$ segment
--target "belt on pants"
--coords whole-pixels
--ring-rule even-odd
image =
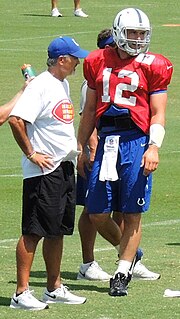
[[[138,128],[137,126],[129,116],[119,116],[115,117],[111,116],[107,116],[103,115],[100,119],[98,129],[100,130],[105,127],[111,127],[116,129],[117,130],[128,130],[136,128]]]

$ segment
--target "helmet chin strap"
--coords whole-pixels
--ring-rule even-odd
[[[133,58],[131,57],[133,56],[128,53],[127,52],[123,47],[124,46],[118,46],[117,44],[117,53],[120,58],[120,59],[125,60],[123,59],[127,59],[130,58],[128,59]]]
[[[119,46],[118,46],[121,50],[125,51],[128,55],[132,56],[136,56],[141,53],[146,53],[148,49],[148,47],[145,43],[144,45],[139,43],[136,43],[136,47],[134,48],[131,47],[128,42],[127,42],[123,44],[119,44]]]
[[[138,49],[134,49],[129,46],[128,43],[123,43],[125,44],[121,45],[118,46],[120,50],[124,51],[125,52],[130,56],[135,56],[139,54],[140,53],[136,50]]]

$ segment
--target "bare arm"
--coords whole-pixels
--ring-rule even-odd
[[[53,165],[52,157],[48,155],[35,152],[34,151],[26,131],[26,122],[20,118],[15,116],[10,116],[9,121],[10,126],[12,130],[14,137],[17,143],[25,155],[28,156],[33,153],[33,155],[30,159],[34,164],[38,165],[41,169],[43,171],[44,166],[45,167],[50,169]]]
[[[159,124],[163,126],[164,128],[165,122],[165,115],[167,100],[167,93],[165,92],[166,93],[154,94],[150,96],[150,100],[151,118],[150,125],[155,124]],[[159,162],[158,147],[154,145],[149,145],[149,146],[142,159],[142,166],[144,166],[144,175],[146,175],[146,176],[157,169]]]
[[[24,90],[27,86],[32,80],[32,79],[32,78],[25,81],[23,86],[19,91],[10,101],[5,104],[1,106],[0,107],[0,126],[6,122],[13,108],[19,99],[22,94]]]
[[[84,164],[88,162],[88,160],[86,154],[84,153],[84,149],[86,145],[87,145],[91,135],[93,133],[95,126],[96,105],[97,100],[96,97],[96,91],[89,88],[87,88],[86,101],[84,109],[81,118],[78,133],[78,148],[81,152],[81,153],[78,157],[78,162],[77,167],[78,171],[81,176],[85,177],[84,168]]]
[[[10,113],[15,105],[19,98],[22,94],[26,85],[21,88],[21,89],[9,102],[5,104],[0,107],[0,125],[1,125],[5,122],[6,122],[8,118]]]
[[[95,128],[89,139],[88,144],[90,152],[90,162],[93,162],[94,160],[95,155],[98,142],[98,140],[97,129]]]

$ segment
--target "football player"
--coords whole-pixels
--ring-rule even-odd
[[[113,277],[110,281],[110,288],[109,295],[114,296],[126,296],[128,283],[131,277],[132,263],[141,239],[141,215],[149,209],[152,185],[152,173],[157,169],[159,162],[158,151],[162,144],[165,133],[165,112],[167,101],[167,87],[171,79],[173,67],[170,61],[162,55],[149,52],[149,48],[151,36],[151,27],[147,15],[139,9],[133,8],[128,8],[119,12],[113,22],[113,37],[118,49],[111,48],[92,51],[84,61],[84,75],[88,83],[85,108],[81,117],[78,135],[78,143],[81,153],[78,158],[78,171],[81,176],[85,177],[84,167],[89,161],[84,150],[89,138],[95,127],[97,127],[99,138],[94,164],[91,173],[87,195],[87,208],[91,221],[99,233],[114,246],[119,250],[119,263]],[[124,217],[124,231],[122,236],[119,228],[111,217],[112,210],[122,212]]]
[[[80,236],[81,242],[83,263],[80,266],[79,271],[77,275],[77,279],[80,280],[84,279],[89,280],[93,280],[108,281],[112,277],[101,268],[97,262],[94,257],[94,247],[96,235],[97,232],[94,226],[91,222],[87,210],[85,203],[85,198],[87,190],[90,170],[86,170],[86,180],[77,173],[77,189],[76,204],[84,207],[78,222],[78,228]],[[132,271],[133,278],[137,279],[146,280],[156,280],[160,278],[160,274],[150,271],[146,266],[142,264],[141,260],[143,256],[143,251],[139,248],[136,253],[134,267]],[[104,29],[97,35],[97,47],[100,49],[111,47],[116,47],[116,43],[114,42],[111,29]],[[90,162],[93,163],[96,149],[98,141],[97,131],[95,128],[88,142],[87,153],[90,158]],[[83,111],[86,99],[87,83],[84,79],[81,89],[80,110],[79,114],[81,115]],[[121,229],[121,233],[123,233],[124,227],[123,218],[123,214],[119,212],[113,212],[112,216]]]

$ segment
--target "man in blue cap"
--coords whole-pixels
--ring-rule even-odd
[[[64,235],[72,235],[74,227],[75,205],[75,189],[74,166],[77,150],[77,142],[75,136],[73,123],[74,117],[74,110],[69,91],[69,84],[66,77],[72,74],[79,63],[79,59],[87,57],[88,51],[81,49],[78,43],[70,37],[60,37],[53,40],[48,48],[47,70],[36,77],[27,87],[10,114],[9,122],[15,139],[23,153],[22,165],[23,175],[22,234],[16,248],[17,268],[17,288],[11,300],[10,307],[14,309],[39,310],[47,309],[49,303],[83,304],[87,299],[74,295],[61,283],[60,268],[62,256]],[[29,288],[29,280],[31,268],[38,243],[43,237],[43,257],[45,262],[47,274],[47,286],[42,297],[43,303],[35,298]]]

